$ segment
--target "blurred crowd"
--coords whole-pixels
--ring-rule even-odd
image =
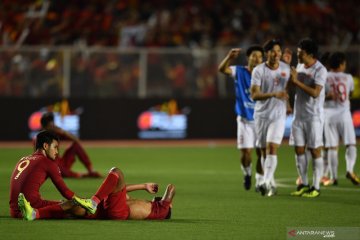
[[[295,45],[301,37],[310,36],[317,40],[320,45],[341,46],[347,46],[351,44],[359,44],[360,9],[356,0],[340,1],[314,0],[244,0],[240,1],[226,0],[219,1],[215,0],[106,0],[2,0],[0,6],[0,45],[72,45],[80,43],[90,46],[109,46],[130,47],[135,46],[158,47],[216,47],[241,46],[256,42],[261,43],[270,38],[276,37],[282,39],[286,45]]]

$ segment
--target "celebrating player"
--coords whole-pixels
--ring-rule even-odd
[[[294,120],[292,126],[290,139],[294,142],[296,157],[296,166],[301,179],[302,184],[298,185],[296,191],[290,194],[294,196],[315,197],[320,196],[320,182],[323,172],[323,159],[321,155],[321,151],[323,144],[323,123],[324,119],[323,108],[325,96],[324,86],[326,81],[327,70],[316,58],[318,51],[318,46],[312,39],[306,38],[300,41],[298,45],[297,54],[299,62],[296,69],[292,66],[291,71],[291,82],[296,88],[294,108]],[[310,150],[313,161],[313,187],[310,189],[307,176],[308,166],[308,162],[305,153],[306,148]]]
[[[54,116],[52,112],[48,112],[42,115],[41,122],[42,128],[45,130],[51,131],[53,132],[63,139],[72,141],[72,144],[65,151],[62,157],[58,157],[57,162],[60,168],[63,177],[71,178],[92,177],[101,177],[101,174],[93,170],[91,161],[83,148],[80,143],[80,141],[77,137],[70,133],[58,127],[54,123]],[[84,174],[72,171],[71,168],[75,161],[76,155],[87,169],[88,173]]]
[[[328,73],[326,81],[326,85],[329,91],[330,100],[325,101],[325,117],[324,132],[325,146],[328,150],[327,151],[330,170],[330,179],[324,183],[325,186],[338,184],[338,177],[337,173],[338,169],[338,148],[340,136],[346,148],[345,158],[346,160],[346,178],[350,179],[353,184],[358,185],[360,184],[360,179],[354,174],[354,167],[356,160],[356,137],[350,109],[350,103],[349,98],[354,88],[354,82],[352,76],[344,72],[346,68],[346,57],[344,53],[340,52],[336,52],[330,55],[329,62],[330,71]]]
[[[10,190],[10,199],[9,203],[10,207],[10,215],[15,218],[19,218],[22,217],[18,204],[18,197],[19,193],[23,193],[34,208],[40,208],[51,205],[57,207],[60,201],[43,200],[39,192],[40,187],[45,181],[49,177],[61,194],[61,195],[67,199],[72,199],[75,193],[68,189],[61,176],[59,168],[55,161],[58,155],[59,139],[54,133],[47,131],[38,132],[36,139],[36,150],[32,155],[21,158],[15,167],[11,177]]]
[[[266,62],[258,65],[252,72],[251,85],[251,97],[256,101],[254,114],[256,134],[256,143],[257,147],[261,148],[261,153],[265,160],[263,165],[264,173],[264,179],[259,189],[262,195],[272,196],[276,194],[276,187],[273,180],[277,164],[277,150],[283,138],[285,129],[286,113],[288,105],[288,100],[287,85],[290,75],[290,66],[280,61],[282,54],[281,45],[278,40],[273,39],[265,43],[264,48],[266,58]]]
[[[126,193],[137,190],[145,190],[152,194],[156,193],[158,190],[158,185],[154,183],[134,184],[125,184],[124,175],[120,169],[116,168],[112,168],[108,175],[95,194],[91,199],[85,199],[74,197],[74,201],[68,201],[58,206],[62,207],[53,212],[55,216],[60,214],[57,212],[70,212],[78,217],[89,219],[103,219],[122,220],[131,219],[135,220],[148,219],[148,220],[155,219],[167,219],[171,217],[171,210],[173,197],[175,196],[175,186],[171,184],[168,185],[162,198],[156,198],[152,201],[143,200],[130,198]],[[47,214],[46,208],[34,209],[22,194],[19,194],[19,206],[26,220],[53,218],[51,215]],[[77,209],[75,203],[83,208]],[[86,215],[86,211],[90,214],[91,215]]]
[[[241,151],[241,165],[244,175],[244,186],[246,190],[249,190],[251,186],[251,154],[252,150],[255,146],[255,133],[254,116],[253,118],[255,104],[250,95],[251,73],[254,68],[263,61],[263,48],[257,45],[253,45],[247,49],[246,54],[248,61],[247,66],[234,65],[230,66],[230,62],[238,57],[242,49],[231,49],[219,65],[219,71],[233,78],[235,85],[236,102],[235,107],[235,111],[237,115],[237,146]],[[256,188],[262,180],[263,174],[262,166],[261,165],[260,150],[256,150],[258,158],[256,168]]]

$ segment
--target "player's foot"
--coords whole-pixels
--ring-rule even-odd
[[[259,187],[259,191],[263,197],[264,196],[269,192],[269,189],[265,183],[264,183],[260,185]]]
[[[34,208],[32,208],[30,204],[26,199],[23,193],[20,193],[18,197],[18,205],[24,219],[28,221],[31,221],[35,219],[36,217],[36,212]]]
[[[91,199],[86,199],[80,198],[76,196],[74,196],[73,199],[74,203],[86,209],[90,214],[94,214],[95,213],[97,208],[97,204]]]
[[[354,185],[359,185],[360,183],[360,178],[354,173],[347,172],[346,174],[346,178],[350,180]]]
[[[305,185],[301,184],[297,186],[297,190],[291,193],[290,195],[293,196],[301,196],[310,189],[308,185]]]
[[[332,180],[326,176],[323,176],[320,181],[324,186],[325,184],[325,182],[330,181],[328,180]]]
[[[244,184],[243,182],[245,190],[249,190],[251,187],[251,176],[249,175],[245,175],[244,178]]]
[[[276,187],[272,186],[271,186],[267,194],[268,198],[269,197],[273,196],[277,194],[277,190]]]
[[[328,180],[323,182],[323,185],[326,186],[337,186],[338,184],[338,183],[337,179],[328,179]]]
[[[300,176],[298,176],[298,178],[296,180],[296,185],[298,186],[302,184],[302,180]]]
[[[309,191],[302,194],[301,196],[303,197],[310,198],[314,198],[319,196],[320,194],[320,190],[318,190],[313,187],[309,190]]]

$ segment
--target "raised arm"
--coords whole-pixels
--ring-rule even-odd
[[[218,67],[218,71],[227,75],[231,76],[232,72],[229,66],[230,66],[230,64],[231,60],[237,58],[239,56],[241,49],[239,48],[233,48],[235,49],[231,49],[226,56],[219,65]]]
[[[154,183],[144,183],[142,184],[127,184],[126,187],[126,191],[128,192],[140,190],[145,190],[150,193],[152,194],[157,193],[158,189],[158,184]]]

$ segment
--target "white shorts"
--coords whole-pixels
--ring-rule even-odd
[[[340,137],[342,140],[344,145],[355,145],[356,143],[356,138],[355,131],[351,115],[345,114],[347,115],[343,115],[341,119],[327,118],[325,119],[324,130],[324,135],[325,147],[334,147],[339,146]]]
[[[323,121],[314,119],[309,121],[304,121],[296,120],[296,118],[293,122],[289,142],[293,144],[295,146],[301,147],[305,146],[308,148],[315,149],[319,147],[323,146]]]
[[[256,135],[255,130],[255,125],[254,121],[248,121],[238,116],[237,119],[237,148],[239,149],[250,148],[254,148],[255,146]]]
[[[283,138],[285,129],[285,117],[279,118],[274,120],[264,119],[255,119],[256,139],[256,147],[261,148],[265,148],[267,143],[272,142],[270,143],[280,144]]]

